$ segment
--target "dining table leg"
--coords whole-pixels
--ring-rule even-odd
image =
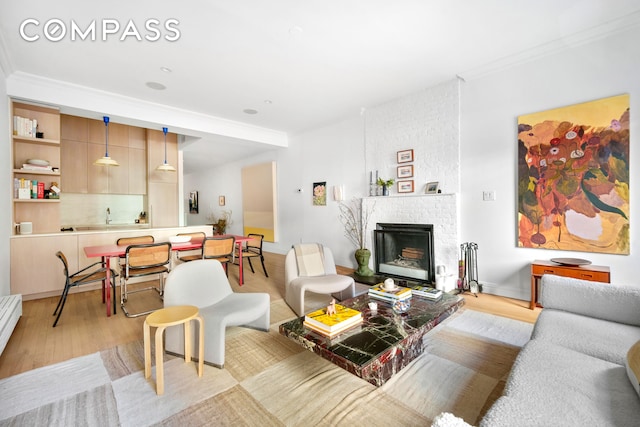
[[[242,286],[243,284],[243,257],[242,252],[243,246],[242,242],[238,242],[238,256],[239,276],[239,285]]]
[[[112,299],[111,290],[111,272],[110,263],[111,257],[107,256],[102,258],[106,261],[103,262],[106,268],[105,276],[106,278],[106,282],[103,286],[105,287],[104,292],[106,295],[106,304],[107,316],[110,317],[111,315],[111,297]]]

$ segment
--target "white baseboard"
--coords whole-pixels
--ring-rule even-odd
[[[516,289],[512,287],[498,285],[498,284],[482,282],[481,280],[482,288],[483,293],[521,300],[528,301],[530,300],[530,292],[527,290]]]

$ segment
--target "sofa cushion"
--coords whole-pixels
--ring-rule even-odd
[[[625,366],[630,380],[632,385],[640,397],[640,340],[629,349],[625,362]]]
[[[603,426],[607,425],[626,426],[636,426],[640,407],[640,401],[628,380],[625,368],[620,365],[586,355],[576,351],[541,340],[531,340],[521,351],[515,362],[507,383],[504,396],[497,400],[487,413],[480,424],[485,427],[492,426]]]
[[[532,339],[543,340],[587,354],[620,365],[624,365],[625,356],[629,348],[640,339],[640,327],[608,321],[544,307],[540,314],[532,332]]]
[[[557,276],[548,274],[541,277],[540,300],[543,307],[557,309],[600,319],[640,326],[640,286],[623,286]]]

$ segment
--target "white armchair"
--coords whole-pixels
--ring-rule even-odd
[[[196,260],[176,266],[167,277],[164,292],[164,306],[189,305],[197,306],[201,315],[204,319],[205,338],[204,359],[207,363],[223,369],[225,357],[225,331],[227,326],[245,326],[268,331],[270,323],[270,299],[268,293],[237,293],[233,292],[221,263],[216,260]],[[184,356],[184,328],[168,328],[165,332],[165,351]],[[199,332],[196,326],[192,331],[192,348],[195,355],[197,347],[196,337]]]
[[[301,316],[305,314],[305,292],[309,291],[314,293],[331,294],[343,291],[342,295],[348,298],[353,297],[355,293],[355,283],[352,277],[337,274],[334,258],[330,249],[319,244],[314,243],[298,244],[288,252],[285,259],[285,300],[297,315]],[[305,256],[307,261],[305,267],[304,262]]]

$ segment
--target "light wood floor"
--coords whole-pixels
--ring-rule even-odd
[[[89,354],[133,341],[142,339],[144,316],[136,318],[126,318],[118,307],[118,315],[107,317],[102,303],[100,291],[78,292],[69,296],[66,305],[56,328],[52,327],[54,318],[52,314],[58,301],[57,297],[23,302],[23,313],[4,351],[0,357],[0,378],[4,378],[23,372],[83,355]],[[272,302],[284,297],[284,255],[266,253],[265,258],[269,278],[266,278],[258,261],[254,261],[255,274],[252,274],[247,263],[245,269],[245,283],[242,287],[238,286],[238,269],[235,265],[230,268],[229,277],[234,292],[269,292]],[[528,310],[528,302],[500,297],[481,293],[477,298],[465,293],[465,304],[467,308],[534,323],[541,309]],[[133,295],[130,299],[147,299],[154,303],[159,302],[158,295],[149,291]],[[348,273],[348,269],[339,268],[339,272]]]

